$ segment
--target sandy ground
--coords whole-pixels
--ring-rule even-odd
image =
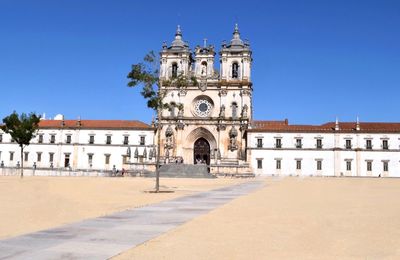
[[[85,219],[104,215],[130,208],[138,207],[192,193],[212,189],[245,181],[237,179],[160,179],[161,190],[171,190],[175,192],[158,194],[143,192],[153,189],[155,182],[154,178],[120,178],[88,177],[26,177],[22,178],[3,176],[0,179],[0,238],[5,238],[61,225]]]
[[[266,179],[266,186],[262,189],[237,199],[205,215],[199,217],[175,229],[126,252],[114,259],[400,259],[400,179],[334,178],[292,178],[283,179]]]

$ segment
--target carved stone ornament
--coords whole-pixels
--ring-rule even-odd
[[[227,90],[224,89],[219,91],[219,96],[226,96],[227,94]]]
[[[207,90],[207,82],[205,78],[203,81],[202,79],[199,83],[199,89],[203,92]]]
[[[237,150],[238,148],[236,137],[237,137],[238,133],[235,127],[236,126],[232,126],[231,130],[229,132],[230,141],[229,142],[228,149],[231,151]]]

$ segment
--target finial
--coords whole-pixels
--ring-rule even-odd
[[[238,23],[235,23],[235,26],[234,33],[238,33],[239,32]]]
[[[204,43],[203,41],[203,47],[206,48],[207,46],[207,38],[205,38],[203,39]]]
[[[176,35],[181,35],[182,34],[181,31],[180,25],[177,25]]]

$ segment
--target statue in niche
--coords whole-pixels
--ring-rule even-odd
[[[231,130],[229,132],[229,139],[230,137],[228,149],[232,151],[236,150],[238,149],[237,140],[236,140],[238,133],[235,127],[236,126],[232,126]]]
[[[183,106],[179,106],[178,109],[179,109],[178,113],[178,117],[183,117],[184,113],[184,107]]]
[[[222,105],[221,104],[219,116],[220,118],[224,118],[225,116],[225,107],[226,106]]]
[[[243,119],[247,119],[248,115],[248,108],[247,104],[245,104],[242,109],[242,117]]]

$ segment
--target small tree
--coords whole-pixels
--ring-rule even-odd
[[[128,87],[142,86],[141,94],[147,101],[147,106],[155,111],[157,115],[157,142],[156,165],[156,179],[155,192],[159,192],[159,179],[160,151],[161,127],[161,122],[160,122],[163,109],[171,109],[171,104],[163,103],[163,99],[166,95],[166,91],[162,91],[160,87],[163,84],[172,87],[182,88],[186,87],[190,84],[197,85],[197,81],[195,77],[188,78],[182,74],[180,74],[176,77],[170,80],[171,81],[160,82],[159,77],[159,69],[158,71],[159,62],[153,50],[151,51],[144,57],[143,62],[137,64],[133,64],[130,71],[126,77],[130,80],[128,83]]]
[[[20,146],[21,162],[21,179],[23,176],[23,163],[24,161],[23,156],[23,152],[24,148],[30,144],[31,139],[35,137],[35,133],[38,128],[39,122],[41,118],[34,113],[27,114],[23,113],[19,116],[15,111],[12,114],[4,118],[3,117],[3,121],[4,125],[1,126],[2,130],[6,133],[10,134],[12,139]]]

